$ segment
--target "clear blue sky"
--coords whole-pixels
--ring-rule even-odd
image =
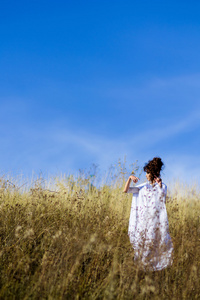
[[[200,166],[200,9],[200,1],[132,1],[121,0],[73,1],[60,1],[42,0],[26,1],[2,0],[0,10],[0,138],[1,175],[9,173],[30,175],[32,171],[46,174],[75,173],[80,169],[87,169],[95,162],[103,171],[126,155],[128,164],[137,160],[141,166],[147,161],[157,155],[163,158],[166,166],[164,176],[167,180],[176,177],[186,180],[198,179]]]

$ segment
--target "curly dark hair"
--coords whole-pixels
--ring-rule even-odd
[[[148,163],[146,163],[143,169],[145,172],[150,173],[150,180],[153,182],[155,178],[156,177],[160,177],[160,173],[164,166],[164,164],[161,159],[160,157],[154,157],[153,159],[148,161]]]

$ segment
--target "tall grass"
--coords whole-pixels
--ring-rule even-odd
[[[98,188],[91,184],[92,177],[80,175],[76,180],[72,175],[67,178],[56,179],[52,182],[44,184],[41,180],[36,181],[31,187],[22,191],[15,185],[1,179],[0,200],[0,236],[1,240],[0,255],[0,299],[160,299],[200,299],[200,257],[200,222],[199,218],[200,206],[200,196],[197,190],[188,188],[185,194],[179,193],[177,187],[170,192],[167,201],[167,208],[171,235],[174,246],[174,259],[172,267],[156,272],[142,272],[134,262],[134,252],[130,244],[127,232],[131,202],[131,195],[122,193],[122,180],[116,177],[112,184],[102,186]]]

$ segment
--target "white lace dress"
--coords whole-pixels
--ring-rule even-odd
[[[144,184],[129,188],[128,192],[133,194],[128,233],[130,238],[130,241],[135,251],[134,256],[136,261],[140,264],[143,269],[149,269],[154,271],[163,269],[172,264],[172,258],[173,246],[169,232],[169,228],[166,208],[165,203],[166,199],[167,187],[163,182],[161,189],[157,183],[152,186],[149,182]]]

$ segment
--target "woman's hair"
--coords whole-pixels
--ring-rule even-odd
[[[164,166],[164,164],[161,159],[160,157],[154,157],[153,159],[148,161],[148,163],[146,163],[143,169],[145,172],[150,173],[150,179],[153,183],[153,180],[156,178],[154,177],[159,177],[160,175],[160,173]]]

